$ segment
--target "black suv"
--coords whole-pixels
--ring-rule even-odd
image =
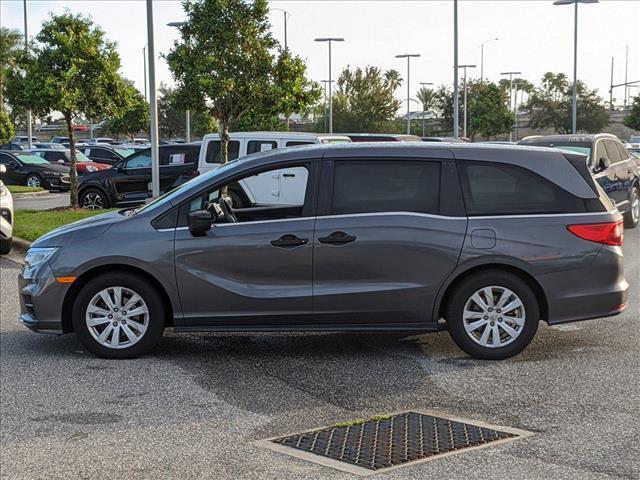
[[[594,134],[590,135],[560,135],[534,136],[523,139],[520,144],[532,146],[541,146],[550,147],[573,151],[587,155],[587,164],[594,177],[613,201],[624,217],[626,228],[635,228],[640,222],[640,160],[633,157],[623,143],[616,136],[609,134]]]
[[[142,204],[150,195],[149,185],[151,181],[151,149],[147,148],[133,154],[117,163],[110,169],[88,174],[80,179],[79,188],[79,195],[80,203],[83,208],[94,209],[109,208],[115,206],[131,206]],[[163,145],[159,147],[160,157],[160,189],[162,193],[169,191],[196,175],[200,145],[188,144],[180,145]]]
[[[130,156],[140,149],[135,147],[125,147],[106,145],[84,145],[77,147],[77,150],[81,152],[91,160],[97,163],[102,163],[110,165],[113,165]]]

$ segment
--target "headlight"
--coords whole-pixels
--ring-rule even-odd
[[[51,247],[47,248],[41,247],[35,247],[29,249],[26,254],[24,260],[26,266],[32,267],[45,262],[57,251],[57,247]]]
[[[90,165],[89,165],[87,166],[86,167],[86,171],[90,172],[94,172],[98,171],[98,168],[94,166]]]
[[[2,182],[0,182],[0,197],[5,196],[8,194],[8,190]]]

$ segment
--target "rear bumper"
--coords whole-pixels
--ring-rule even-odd
[[[620,247],[602,247],[589,267],[574,270],[551,273],[542,275],[539,279],[547,295],[549,315],[547,320],[550,325],[592,319],[608,317],[617,315],[624,311],[627,303],[629,284],[624,278],[622,253]]]

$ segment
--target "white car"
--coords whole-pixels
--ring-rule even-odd
[[[246,178],[231,186],[229,193],[232,199],[234,208],[241,208],[267,206],[283,206],[302,205],[304,201],[305,189],[307,182],[307,169],[303,167],[278,170]],[[350,143],[352,139],[343,135],[323,134],[300,132],[239,132],[231,133],[228,148],[229,161],[254,153],[280,148],[285,148],[315,144],[340,143]],[[198,171],[202,173],[219,167],[221,162],[220,149],[221,142],[219,133],[204,135],[199,157]]]
[[[12,195],[2,181],[0,179],[0,254],[6,254],[10,252],[12,244],[12,236],[14,212],[13,201]],[[6,173],[6,168],[4,165],[0,165],[0,174]]]

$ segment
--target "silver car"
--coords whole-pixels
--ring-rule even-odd
[[[304,147],[260,153],[230,163],[194,179],[142,208],[108,213],[55,230],[33,243],[20,276],[21,323],[38,332],[75,333],[88,350],[102,357],[123,358],[139,356],[157,345],[166,326],[178,332],[207,331],[284,331],[387,330],[427,332],[445,328],[464,351],[477,358],[504,359],[524,350],[535,334],[540,320],[553,324],[617,315],[625,308],[628,286],[623,274],[622,243],[622,217],[589,174],[584,156],[545,148],[464,144],[379,143]],[[303,200],[274,207],[249,206],[235,209],[226,193],[245,178],[262,174],[278,179],[278,189],[304,171],[305,191]]]

